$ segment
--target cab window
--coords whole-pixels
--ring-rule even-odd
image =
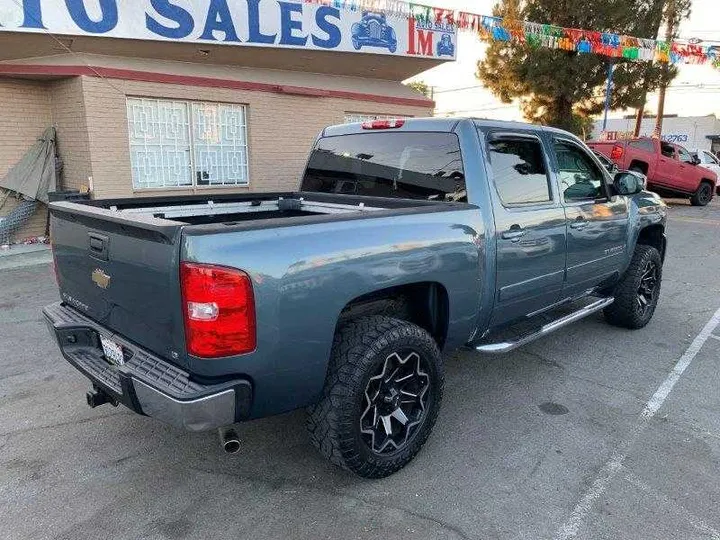
[[[533,138],[502,136],[488,142],[489,159],[494,183],[502,204],[507,207],[523,205],[546,204],[552,201],[552,194],[545,164],[545,158],[540,140]]]
[[[673,145],[669,143],[663,142],[661,142],[661,152],[663,156],[670,158],[674,158],[675,156],[675,149]]]
[[[588,154],[578,146],[572,143],[560,140],[555,142],[554,147],[558,163],[558,172],[560,183],[560,187],[566,201],[595,200],[606,196],[603,185],[604,177],[602,170]]]

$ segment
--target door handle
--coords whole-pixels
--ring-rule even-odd
[[[513,242],[518,242],[521,237],[525,235],[527,231],[523,229],[518,225],[514,223],[509,230],[502,233],[501,237],[504,239],[510,240]]]
[[[570,224],[570,228],[577,230],[581,230],[587,227],[589,223],[586,219],[582,217],[578,217],[574,222]]]
[[[88,246],[91,256],[101,260],[108,261],[108,244],[109,240],[107,236],[91,232],[88,232]]]

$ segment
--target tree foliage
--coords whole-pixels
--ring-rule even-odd
[[[407,83],[408,87],[412,88],[427,97],[430,97],[430,88],[426,82],[422,81],[414,81]]]
[[[485,59],[478,63],[477,77],[498,97],[506,104],[518,98],[524,115],[529,121],[558,127],[579,133],[586,127],[591,116],[602,112],[605,102],[608,58],[598,55],[544,48],[534,48],[522,43],[495,41],[489,45]],[[496,16],[519,21],[527,20],[565,27],[611,32],[645,38],[655,39],[663,17],[663,0],[500,0],[493,11]],[[614,86],[610,106],[614,109],[637,108],[644,102],[646,91],[656,90],[665,76],[670,80],[678,73],[672,67],[666,71],[656,64],[647,62],[634,62],[620,58],[614,60]]]

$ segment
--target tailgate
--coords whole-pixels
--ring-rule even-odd
[[[613,147],[618,143],[614,142],[588,142],[587,145],[590,148],[608,157],[609,158],[611,154]]]
[[[56,270],[62,300],[109,330],[159,355],[177,362],[184,348],[178,277],[181,224],[165,220],[136,216],[122,216],[118,212],[80,204],[63,202],[51,204],[51,233]]]

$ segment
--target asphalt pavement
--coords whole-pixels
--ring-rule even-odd
[[[466,350],[447,357],[446,397],[434,433],[413,463],[389,479],[365,481],[333,467],[318,455],[306,437],[302,411],[240,425],[241,452],[232,456],[222,452],[215,433],[186,433],[108,405],[91,410],[85,403],[86,380],[62,359],[44,324],[39,309],[58,299],[51,268],[46,262],[0,270],[0,539],[152,538],[157,539],[215,538],[282,539],[626,539],[720,539],[720,325],[720,200],[705,208],[692,208],[684,201],[671,201],[668,251],[659,306],[649,327],[635,332],[609,327],[599,314],[505,356],[484,356]]]

